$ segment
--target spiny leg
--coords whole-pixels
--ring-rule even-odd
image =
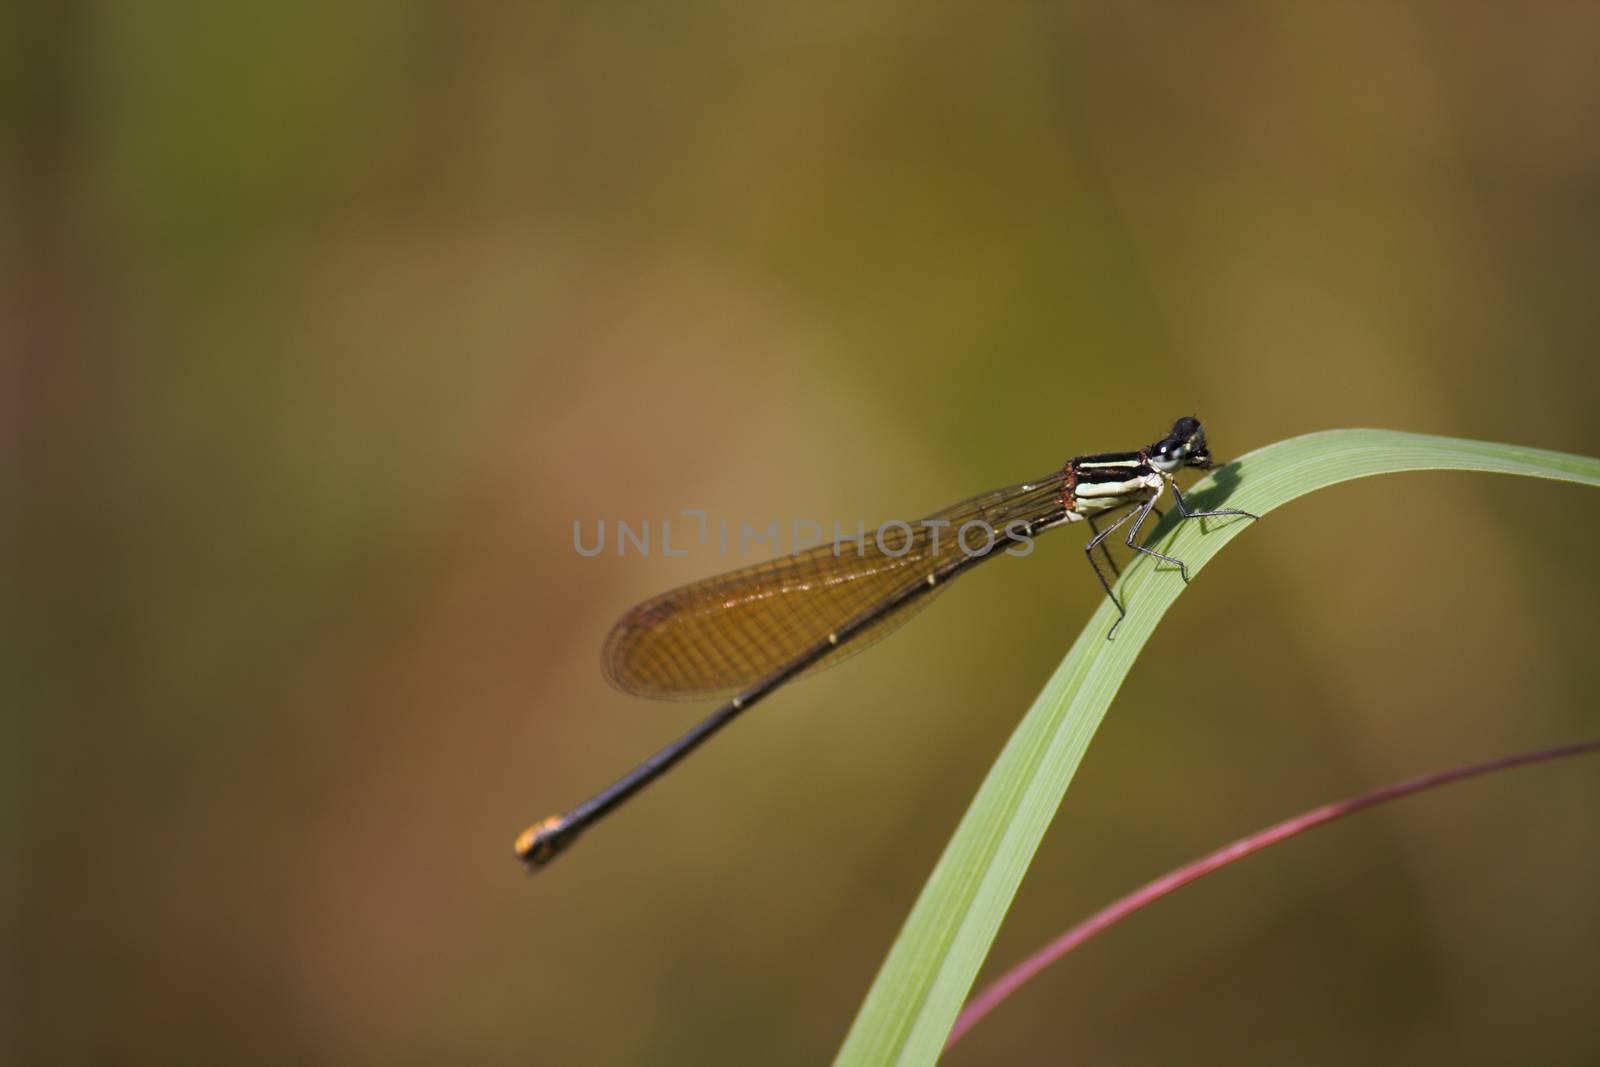
[[[1120,577],[1120,570],[1114,558],[1100,536],[1100,531],[1093,517],[1088,517],[1087,522],[1094,535],[1094,540],[1099,541],[1102,553],[1114,577]]]
[[[1130,509],[1103,531],[1097,531],[1094,537],[1085,546],[1086,557],[1095,573],[1107,596],[1118,609],[1119,617],[1108,632],[1107,639],[1112,635],[1126,613],[1125,609],[1115,596],[1109,583],[1094,559],[1094,548],[1102,546],[1105,539],[1128,521],[1136,512]]]
[[[1248,517],[1253,520],[1259,520],[1260,516],[1240,509],[1225,509],[1206,511],[1189,511],[1183,498],[1175,483],[1170,485],[1181,519],[1185,520],[1194,518],[1236,516]]]
[[[1114,576],[1120,578],[1120,569],[1109,549],[1108,545],[1101,543],[1102,553]],[[1097,537],[1101,532],[1093,516],[1086,518],[1090,528]],[[1158,520],[1164,517],[1164,512],[1157,506],[1153,511]],[[1141,506],[1137,501],[1127,505],[1121,505],[1136,510]],[[1109,534],[1115,527],[1105,532]],[[1129,515],[1124,515],[1125,520]]]
[[[1139,510],[1138,515],[1125,543],[1133,550],[1176,565],[1184,582],[1188,582],[1187,568],[1183,561],[1137,544],[1136,540],[1140,529],[1148,515],[1155,509],[1155,503],[1160,494],[1158,490],[1144,507]]]

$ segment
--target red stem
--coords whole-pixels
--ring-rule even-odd
[[[971,999],[958,1017],[946,1042],[947,1049],[1010,995],[1051,964],[1113,924],[1187,884],[1265,848],[1316,827],[1385,802],[1477,776],[1600,750],[1600,739],[1515,755],[1427,775],[1353,798],[1324,805],[1250,835],[1172,871],[1125,896],[1080,923],[1024,960]]]

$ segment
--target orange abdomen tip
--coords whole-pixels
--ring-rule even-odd
[[[543,866],[556,856],[567,843],[556,837],[565,822],[560,815],[552,815],[539,823],[524,830],[517,838],[514,844],[514,852],[531,870]]]

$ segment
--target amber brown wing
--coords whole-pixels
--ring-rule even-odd
[[[628,693],[666,699],[698,699],[735,694],[788,664],[852,620],[987,543],[983,530],[970,529],[965,551],[957,536],[964,523],[980,520],[1002,537],[1009,523],[1033,521],[1061,510],[1061,477],[1055,476],[982,494],[910,524],[909,545],[903,525],[886,528],[881,546],[870,531],[860,551],[853,542],[829,543],[673,589],[632,608],[612,628],[602,651],[603,672],[614,685]],[[882,639],[930,602],[942,587],[936,587],[861,630],[818,661],[806,673],[829,667]]]

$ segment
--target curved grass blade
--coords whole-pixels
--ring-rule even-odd
[[[934,869],[866,997],[835,1061],[837,1065],[873,1064],[917,1065],[935,1063],[1017,888],[1109,704],[1158,621],[1185,586],[1176,572],[1141,556],[1128,566],[1119,584],[1129,611],[1113,641],[1104,640],[1116,612],[1108,602],[1100,606],[1002,750]],[[1214,472],[1185,495],[1192,509],[1238,508],[1263,515],[1307,492],[1364,476],[1432,469],[1516,474],[1600,486],[1600,460],[1515,446],[1381,430],[1337,430],[1307,435],[1264,447]],[[1176,523],[1170,514],[1150,540],[1187,563],[1192,578],[1225,543],[1254,524],[1247,519]]]

